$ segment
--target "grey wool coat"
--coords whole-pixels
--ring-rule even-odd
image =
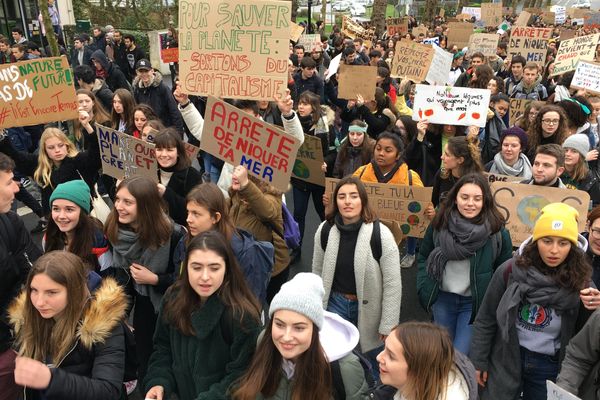
[[[358,327],[360,335],[360,345],[363,352],[371,350],[381,345],[380,334],[388,335],[399,322],[401,303],[402,289],[399,252],[392,233],[384,224],[380,224],[382,255],[378,264],[372,253],[370,243],[373,227],[372,223],[363,223],[359,231],[354,256],[355,276],[358,301]],[[321,246],[321,232],[324,222],[318,227],[315,237],[312,272],[322,277],[325,293],[323,305],[326,309],[329,299],[334,276],[339,247],[340,234],[335,224],[331,227],[325,252]]]

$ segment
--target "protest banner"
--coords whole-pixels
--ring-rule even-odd
[[[304,46],[305,52],[310,53],[313,49],[319,47],[317,46],[322,46],[320,34],[302,34],[296,44]]]
[[[424,45],[406,39],[402,39],[397,42],[391,67],[391,76],[395,78],[407,78],[420,83],[426,78],[434,56],[435,51],[431,45]]]
[[[481,3],[481,18],[485,23],[486,26],[498,26],[503,20],[503,11],[501,3]]]
[[[371,43],[375,37],[375,28],[369,28],[367,29],[352,19],[344,15],[342,18],[342,33],[348,37],[354,39],[358,38],[362,38],[366,47],[371,47]]]
[[[417,38],[422,34],[423,36],[427,36],[428,29],[424,26],[422,25],[412,29],[412,34]]]
[[[470,126],[475,125],[480,127],[484,127],[486,123],[486,119],[490,98],[490,91],[487,89],[477,89],[457,87],[431,86],[418,84],[416,88],[413,106],[413,114],[412,119],[416,121],[423,119],[428,119],[430,123],[436,124],[449,125]]]
[[[325,174],[322,169],[322,166],[324,162],[321,139],[318,137],[310,135],[305,135],[304,143],[300,147],[298,151],[292,172],[292,177],[321,186],[325,186]]]
[[[129,135],[98,124],[96,124],[97,130],[97,138],[99,145],[103,173],[117,179],[123,179],[134,176],[144,176],[150,178],[153,182],[158,182],[157,162],[155,156],[155,145]]]
[[[468,54],[471,55],[476,52],[481,52],[485,56],[492,56],[496,55],[499,37],[496,33],[473,33],[469,40],[468,49]]]
[[[292,21],[290,21],[290,38],[293,42],[297,42],[304,31],[304,27]]]
[[[277,95],[284,95],[287,90],[291,3],[273,0],[180,0],[179,5],[179,20],[180,82],[183,92],[188,94],[221,96],[231,98],[258,100],[272,100]]]
[[[161,49],[161,59],[163,63],[174,63],[178,62],[179,54],[179,49],[177,48],[170,48],[168,49]]]
[[[547,25],[553,25],[555,22],[556,16],[555,18],[555,13],[550,11],[544,11],[542,15],[542,22]]]
[[[192,143],[184,142],[184,146],[186,153],[190,159],[192,161],[197,158],[200,148],[191,144]]]
[[[566,390],[562,388],[550,380],[546,380],[547,392],[547,400],[581,400],[580,398],[572,394]]]
[[[567,29],[562,29],[559,37],[559,41],[563,42],[562,41],[570,39],[575,37],[576,36],[576,32],[575,30]]]
[[[579,213],[579,232],[584,232],[590,199],[589,194],[584,191],[560,188],[502,182],[497,181],[490,184],[493,196],[498,209],[506,221],[506,228],[509,232],[514,246],[518,246],[533,233],[533,227],[540,210],[548,204],[560,202],[573,206]]]
[[[398,223],[403,234],[409,236],[423,238],[427,227],[430,221],[424,214],[425,208],[431,203],[432,187],[403,186],[399,185],[363,182],[369,198],[369,204],[374,210],[379,218],[384,221],[393,221]],[[331,196],[339,179],[326,178],[325,193]]]
[[[444,18],[445,14],[445,10],[444,8],[440,8],[438,14],[441,18]]]
[[[439,38],[437,35],[436,37],[430,38],[424,38],[422,43],[425,44],[429,44],[439,46]]]
[[[577,19],[575,18],[571,20],[571,23],[575,26],[583,26],[584,24],[584,18],[581,18]]]
[[[484,172],[484,174],[488,179],[488,183],[499,182],[514,183],[518,183],[524,180],[524,178],[522,177],[518,177],[500,174],[488,172]]]
[[[596,12],[596,13],[589,14],[584,17],[584,27],[592,29],[599,28],[600,28],[600,13]]]
[[[586,61],[579,61],[574,75],[572,80],[571,87],[578,89],[585,89],[589,92],[600,94],[600,64]]]
[[[342,99],[356,99],[359,94],[367,101],[374,100],[377,83],[377,67],[375,66],[353,65],[341,64],[339,69],[338,78],[338,97]]]
[[[408,18],[388,18],[386,20],[387,32],[389,37],[394,36],[396,33],[400,36],[405,36],[408,32]]]
[[[515,124],[519,117],[523,115],[527,106],[532,100],[524,99],[510,99],[509,114],[509,125],[512,126]]]
[[[590,61],[594,59],[596,46],[600,38],[600,33],[596,34],[572,38],[561,42],[555,59],[554,69],[551,76],[561,75],[567,72],[575,70],[578,62],[580,61]]]
[[[522,11],[517,19],[515,23],[515,26],[527,26],[531,18],[531,13],[530,13],[526,11]]]
[[[39,124],[50,122],[74,119],[78,118],[78,106],[75,93],[73,72],[69,66],[66,57],[55,57],[53,58],[43,58],[11,64],[0,65],[0,128],[6,128]]]
[[[541,14],[543,11],[539,8],[533,8],[529,7],[531,8],[523,8],[523,11],[529,12],[530,14],[535,15],[541,15]]]
[[[548,39],[552,38],[552,28],[539,28],[516,26],[511,29],[511,35],[509,43],[508,56],[511,60],[514,55],[520,55],[524,57],[527,62],[532,61],[539,65],[543,65],[544,64],[547,51]]]
[[[279,190],[287,191],[290,178],[298,150],[300,146],[300,141],[291,136],[278,127],[271,125],[224,102],[212,96],[208,96],[201,144],[200,149],[232,165],[244,165],[250,174],[271,184]]]
[[[446,85],[452,65],[453,55],[438,46],[433,46],[434,52],[435,52],[431,66],[428,71],[425,80],[429,83],[433,85]]]
[[[465,14],[470,16],[470,18],[475,17],[476,20],[480,20],[482,19],[482,15],[481,8],[479,7],[463,7],[461,11],[461,14]]]
[[[473,24],[468,22],[449,22],[448,25],[448,45],[456,45],[460,49],[467,46],[471,35],[473,32]]]
[[[567,10],[567,15],[572,19],[586,18],[588,16],[594,13],[593,11],[585,9],[577,8],[572,8],[572,7]]]
[[[554,22],[556,25],[565,23],[567,15],[566,12],[566,8],[561,6],[552,6],[552,8],[555,14],[555,20]]]
[[[325,79],[328,80],[334,75],[336,74],[340,66],[342,53],[340,53],[335,57],[331,60],[327,75],[326,75]]]

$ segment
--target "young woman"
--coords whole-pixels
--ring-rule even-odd
[[[539,111],[547,103],[542,101],[530,101],[525,108],[523,115],[519,116],[515,124],[526,132],[528,132],[530,127],[534,122]]]
[[[473,366],[466,356],[455,350],[446,330],[433,324],[424,322],[407,322],[397,326],[385,340],[385,348],[378,356],[381,382],[384,386],[377,388],[371,398],[378,400],[393,400],[397,399],[414,400],[474,400],[478,398],[477,391],[477,384],[474,378],[475,372]]]
[[[442,203],[439,211],[428,228],[419,251],[418,260],[417,290],[421,304],[427,311],[432,311],[434,321],[448,330],[455,348],[465,354],[469,354],[472,327],[471,323],[477,314],[487,287],[495,269],[511,256],[512,246],[510,235],[504,227],[504,220],[495,204],[486,178],[481,173],[473,173],[462,176],[449,192],[446,201]]]
[[[584,96],[574,96],[568,99],[562,100],[556,104],[563,109],[565,114],[567,117],[567,125],[568,135],[579,134],[584,134],[589,137],[592,134],[591,129],[591,124],[587,121],[592,112],[592,105]],[[592,141],[590,141],[590,147],[592,147]]]
[[[154,143],[154,140],[158,131],[158,133],[166,129],[160,120],[154,119],[152,120],[148,120],[144,125],[141,132],[141,139],[145,141],[150,143]]]
[[[299,273],[290,281],[284,284],[272,301],[269,312],[270,322],[258,344],[255,354],[247,371],[233,390],[232,399],[237,400],[273,399],[284,400],[309,399],[314,400],[329,400],[333,397],[357,400],[367,398],[364,372],[359,360],[352,352],[358,341],[358,332],[353,325],[333,314],[324,312],[322,306],[323,294],[323,284],[321,278],[311,273]],[[337,363],[340,376],[335,377],[330,366],[332,362]],[[337,393],[336,378],[343,389],[343,393]]]
[[[133,112],[133,122],[134,124],[132,132],[132,136],[137,138],[141,138],[141,133],[146,122],[150,120],[159,119],[159,118],[153,110],[152,108],[145,104],[139,104],[134,107]]]
[[[134,122],[134,109],[136,105],[135,100],[131,92],[128,90],[120,88],[115,91],[113,97],[113,109],[111,115],[111,125],[112,129],[118,130],[118,131],[131,134],[133,132]]]
[[[532,178],[532,167],[528,159],[525,155],[527,148],[527,133],[517,126],[514,126],[502,132],[500,139],[501,150],[495,155],[493,160],[489,162],[485,165],[485,170],[491,173],[518,177],[522,177],[524,180]]]
[[[481,89],[487,89],[489,83],[491,79],[494,75],[494,72],[490,66],[486,64],[483,64],[478,66],[474,69],[472,74],[471,79],[468,84],[470,88]]]
[[[338,179],[354,173],[359,167],[368,163],[372,158],[375,141],[367,135],[367,124],[363,121],[359,120],[355,120],[349,125],[347,138],[343,142],[339,149],[335,162],[333,170],[333,177]]]
[[[510,99],[504,94],[498,94],[491,97],[488,111],[489,115],[484,128],[473,127],[469,127],[469,132],[468,136],[473,136],[479,143],[481,162],[484,165],[493,160],[494,156],[500,151],[500,137],[502,133],[506,128],[508,119],[508,112],[510,105]]]
[[[87,286],[87,268],[82,259],[72,253],[61,251],[52,251],[39,258],[31,270],[24,290],[9,310],[11,323],[15,332],[15,347],[18,353],[14,374],[16,383],[24,387],[24,393],[27,399],[75,399],[120,400],[124,372],[125,354],[124,327],[122,323],[127,305],[126,296],[113,279],[107,279],[91,294]]]
[[[326,219],[319,227],[315,235],[312,271],[323,278],[325,295],[323,303],[327,310],[337,314],[358,327],[360,334],[360,350],[367,354],[375,367],[375,357],[382,342],[382,338],[390,333],[391,329],[398,323],[401,303],[401,280],[398,248],[391,232],[386,226],[379,222],[369,205],[366,190],[360,179],[353,175],[340,180],[335,187],[332,198],[329,203]],[[372,236],[380,234],[381,254],[374,255],[371,244]],[[379,251],[378,245],[374,252]]]
[[[96,97],[91,91],[84,89],[78,89],[76,93],[79,110],[87,113],[89,117],[89,121],[82,120],[81,116],[74,121],[74,136],[73,141],[80,150],[89,149],[93,142],[97,141],[96,137],[89,137],[90,132],[85,125],[90,124],[95,132],[95,124],[108,125],[110,124],[110,116],[99,101],[97,101]]]
[[[169,216],[177,223],[181,225],[185,225],[186,218],[185,205],[186,203],[185,198],[192,188],[201,183],[201,175],[196,169],[191,166],[191,161],[188,156],[184,144],[178,132],[173,128],[168,128],[161,131],[154,139],[156,159],[158,164],[159,180],[158,188],[160,193],[168,206]]]
[[[377,86],[383,89],[384,93],[390,98],[392,104],[396,104],[397,96],[397,91],[390,76],[390,69],[383,67],[378,67],[377,72]]]
[[[498,268],[494,273],[474,323],[470,357],[477,371],[477,379],[481,389],[481,399],[518,398],[521,393],[523,400],[547,399],[546,380],[555,380],[568,343],[574,334],[583,296],[579,291],[590,286],[591,268],[584,251],[587,241],[578,234],[577,220],[579,216],[576,210],[564,203],[553,203],[544,207],[534,225],[532,237],[522,243],[517,254]]]
[[[359,95],[356,101],[349,101],[347,108],[342,111],[341,116],[342,120],[349,122],[358,119],[365,121],[368,126],[367,132],[369,136],[375,139],[384,131],[392,129],[397,119],[398,114],[395,106],[391,101],[382,88],[378,86],[375,93],[375,99],[371,101],[366,101]]]
[[[534,160],[537,147],[542,144],[555,144],[562,145],[568,134],[568,123],[566,115],[561,107],[554,105],[544,105],[538,112],[534,121],[531,125],[528,131],[528,140],[529,146],[528,157],[531,162]]]
[[[496,76],[492,76],[489,81],[487,85],[487,90],[488,88],[491,92],[491,96],[496,95],[500,93],[504,93],[505,88],[504,84],[504,80],[501,78]]]
[[[566,187],[570,189],[577,189],[589,193],[593,206],[600,204],[600,183],[598,177],[591,171],[585,158],[589,151],[589,141],[587,136],[583,134],[575,134],[566,138],[562,145],[565,152],[565,161],[564,165],[565,169],[560,178]]]
[[[450,71],[449,77],[447,83],[453,86],[456,82],[458,78],[461,74],[465,72],[465,69],[463,68],[464,54],[461,50],[453,55],[453,58]]]
[[[176,269],[173,263],[174,249],[184,233],[183,228],[170,220],[163,210],[161,197],[156,184],[149,178],[138,176],[125,179],[117,187],[114,207],[106,221],[105,234],[112,246],[113,257],[111,272],[125,288],[135,307],[133,323],[138,363],[138,380],[143,381],[152,348],[152,337],[161,299],[166,290],[173,282],[176,275]]]
[[[165,295],[161,305],[154,338],[154,349],[144,386],[147,399],[167,400],[173,392],[181,399],[226,399],[229,386],[245,372],[253,354],[260,325],[260,307],[247,285],[229,246],[223,236],[214,230],[209,230],[193,238],[188,247],[188,253],[180,277]]]

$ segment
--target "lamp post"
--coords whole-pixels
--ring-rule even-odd
[[[308,11],[307,28],[306,30],[308,34],[312,34],[311,24],[312,8],[312,0],[308,0],[307,7]],[[322,0],[324,1],[326,0]]]

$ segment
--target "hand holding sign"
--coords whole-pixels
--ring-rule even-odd
[[[234,168],[232,175],[232,187],[231,185],[232,190],[237,191],[244,189],[247,185],[249,181],[248,176],[248,172],[246,168],[240,165]]]
[[[277,94],[275,95],[275,99],[277,103],[279,109],[281,113],[284,117],[288,117],[292,115],[293,103],[292,97],[291,97],[289,88],[287,89],[284,96]]]
[[[173,94],[174,97],[177,102],[182,105],[187,104],[190,100],[189,101],[189,96],[185,93],[182,92],[181,87],[178,83],[176,89]]]

